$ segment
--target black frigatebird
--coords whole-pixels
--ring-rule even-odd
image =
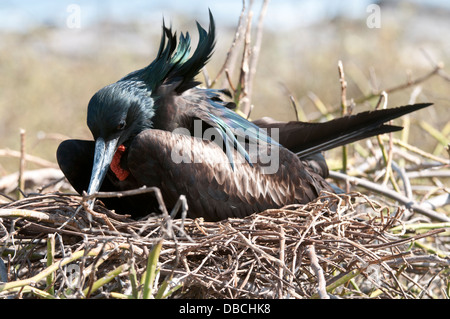
[[[76,191],[92,194],[98,191],[114,191],[134,189],[142,186],[159,187],[167,207],[173,207],[181,194],[186,196],[190,217],[214,221],[232,217],[242,217],[271,208],[276,208],[293,203],[307,203],[317,198],[322,190],[333,191],[326,180],[328,168],[321,152],[341,145],[372,136],[401,129],[400,127],[383,123],[431,104],[418,104],[361,113],[336,119],[325,123],[279,122],[266,118],[250,122],[233,111],[223,97],[222,90],[200,88],[195,77],[211,57],[215,42],[215,24],[210,12],[210,24],[208,32],[198,24],[199,40],[196,50],[190,56],[190,35],[181,33],[178,40],[175,32],[163,25],[160,47],[155,60],[148,65],[99,90],[90,100],[87,113],[87,123],[95,141],[68,140],[61,143],[57,151],[57,158],[60,168]],[[146,215],[158,208],[153,194],[104,199],[106,207],[137,217]]]

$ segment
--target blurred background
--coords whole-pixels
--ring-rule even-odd
[[[342,60],[348,85],[346,98],[364,102],[355,104],[353,112],[374,108],[379,98],[363,98],[375,93],[406,84],[403,88],[388,94],[388,107],[416,102],[432,101],[436,105],[411,116],[411,133],[408,142],[430,152],[448,158],[444,147],[439,148],[435,139],[430,137],[430,127],[448,137],[449,131],[450,82],[445,73],[450,73],[450,2],[440,1],[290,0],[274,0],[269,2],[264,21],[264,31],[252,96],[252,118],[270,116],[280,120],[296,120],[290,96],[294,99],[302,119],[321,122],[324,118],[317,108],[322,103],[329,113],[339,114],[341,91],[337,61]],[[180,32],[189,31],[196,46],[196,20],[206,27],[208,23],[208,8],[213,12],[217,28],[217,46],[207,70],[209,77],[214,78],[223,63],[234,36],[243,4],[242,0],[177,1],[173,0],[129,1],[45,0],[1,0],[0,6],[0,150],[20,150],[20,129],[26,130],[26,152],[54,163],[56,149],[61,140],[68,138],[92,139],[86,124],[86,109],[90,98],[99,89],[148,64],[153,60],[159,45],[162,20]],[[0,159],[0,177],[18,170],[19,159],[7,152]],[[252,6],[255,27],[263,1],[254,0]],[[438,63],[443,63],[442,74],[432,73]],[[427,78],[416,85],[411,85],[411,80]],[[27,162],[28,170],[40,166]]]

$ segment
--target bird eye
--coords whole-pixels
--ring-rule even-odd
[[[116,128],[118,131],[123,130],[125,128],[126,124],[126,123],[125,121],[121,121]]]

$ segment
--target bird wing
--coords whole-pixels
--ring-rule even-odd
[[[245,149],[245,144],[249,143],[256,146],[268,143],[278,146],[279,144],[269,137],[266,131],[260,128],[226,107],[222,103],[215,101],[207,100],[204,107],[194,107],[190,108],[186,115],[193,118],[197,118],[201,120],[218,131],[222,139],[229,162],[232,168],[234,168],[234,160],[232,154],[232,150],[236,150],[247,162],[251,167],[252,163],[248,153]]]
[[[157,94],[158,96],[154,128],[171,131],[177,128],[184,128],[188,130],[191,135],[201,138],[208,138],[204,131],[212,127],[218,134],[220,139],[215,141],[227,155],[231,168],[234,169],[234,165],[233,150],[237,150],[238,154],[244,158],[251,167],[252,163],[248,153],[245,149],[245,143],[254,144],[267,143],[279,146],[277,142],[268,135],[266,129],[262,129],[239,115],[228,108],[228,103],[221,100],[219,96],[220,91],[212,89],[204,89],[195,87],[180,94],[175,91],[179,83],[173,82],[161,86],[158,90]],[[197,125],[203,126],[199,130]]]
[[[322,189],[330,190],[326,181],[321,177],[308,170],[294,154],[284,148],[266,144],[269,149],[246,149],[254,164],[250,166],[243,160],[238,151],[233,149],[232,154],[235,169],[230,168],[228,156],[213,142],[190,136],[161,130],[151,129],[142,132],[135,138],[129,149],[128,160],[128,166],[132,174],[141,185],[159,187],[168,206],[174,205],[181,193],[187,197],[190,217],[203,217],[207,220],[219,220],[229,217],[242,217],[271,208],[275,208],[292,203],[306,203],[316,198]],[[272,163],[266,163],[259,157],[262,152],[274,155]]]

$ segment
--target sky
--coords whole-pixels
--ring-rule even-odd
[[[242,7],[242,0],[192,0],[188,1],[172,0],[130,0],[126,1],[120,0],[42,0],[38,1],[32,0],[1,0],[0,5],[0,30],[9,30],[25,32],[31,28],[46,25],[58,27],[64,27],[69,14],[68,9],[71,4],[79,5],[81,16],[81,24],[88,25],[106,19],[121,22],[139,22],[151,19],[156,19],[160,22],[162,17],[171,17],[175,12],[179,12],[193,15],[197,19],[207,19],[207,9],[211,9],[217,21],[235,25]],[[288,28],[294,26],[311,24],[321,19],[337,15],[358,16],[365,14],[367,6],[373,1],[367,0],[348,0],[344,1],[332,0],[271,0],[265,22],[265,26],[269,28]],[[254,8],[257,13],[262,1],[254,0]],[[301,12],[302,20],[298,19]]]
[[[235,26],[242,7],[242,0],[192,0],[188,1],[178,0],[74,0],[0,0],[0,30],[26,32],[32,28],[46,26],[65,27],[70,6],[74,4],[79,6],[82,26],[90,25],[106,20],[124,23],[131,22],[141,23],[156,20],[159,24],[163,16],[168,20],[176,14],[181,13],[191,15],[202,22],[207,22],[207,11],[209,7],[213,13],[215,18],[223,25],[228,24]],[[271,0],[265,22],[265,27],[275,29],[288,29],[293,27],[306,26],[327,18],[332,18],[338,15],[353,18],[361,17],[367,14],[367,6],[376,0]],[[450,9],[450,0],[409,0],[412,2]],[[254,9],[257,13],[263,0],[254,0]]]

